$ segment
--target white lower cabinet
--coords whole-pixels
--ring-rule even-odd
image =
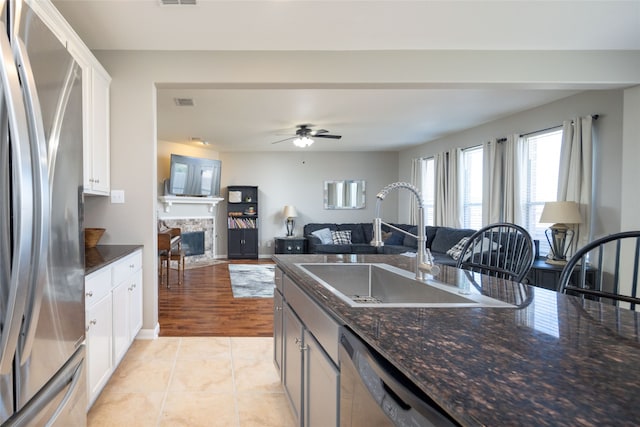
[[[85,309],[86,327],[88,408],[92,405],[135,338],[142,325],[142,250],[137,250],[131,254],[88,275],[85,279]]]
[[[112,339],[113,339],[111,318],[112,296],[110,292],[111,282],[111,271],[108,269],[104,271],[99,271],[88,277],[85,284],[85,322],[87,354],[87,387],[90,404],[107,382],[111,374],[113,367],[111,355]]]
[[[282,282],[278,283],[278,272],[276,272],[276,290],[274,294],[274,362],[276,367],[281,366],[281,379],[297,425],[305,427],[318,427],[337,426],[339,422],[339,374],[337,354],[340,327],[334,320],[307,296],[286,276],[281,278]],[[281,296],[278,290],[278,284],[284,292]]]
[[[113,288],[113,326],[114,340],[113,347],[114,360],[116,364],[121,360],[140,329],[142,325],[142,270],[139,268]]]

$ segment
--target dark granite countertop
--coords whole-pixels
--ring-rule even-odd
[[[98,245],[93,248],[85,248],[85,275],[89,274],[134,252],[134,251],[143,247],[142,245]]]
[[[397,367],[462,425],[606,426],[640,425],[640,387],[640,316],[635,312],[587,301],[548,290],[485,277],[482,286],[490,296],[510,302],[526,300],[522,308],[352,308],[296,267],[295,262],[381,262],[414,271],[414,259],[396,255],[277,255],[272,258],[307,293],[339,321],[350,328]],[[453,284],[464,279],[464,271],[444,266],[436,280]]]

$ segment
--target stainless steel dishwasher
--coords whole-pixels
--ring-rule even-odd
[[[340,427],[360,427],[409,426],[413,427],[444,426],[455,426],[459,425],[446,414],[425,394],[394,367],[350,331],[345,329],[341,332],[339,353],[340,367]]]

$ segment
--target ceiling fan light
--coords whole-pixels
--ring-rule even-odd
[[[295,146],[303,148],[306,147],[310,146],[314,141],[310,138],[306,136],[302,137],[294,138],[293,142]]]

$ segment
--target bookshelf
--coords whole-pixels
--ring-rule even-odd
[[[227,203],[228,259],[258,259],[258,232],[259,228],[258,195],[258,186],[228,186]]]

